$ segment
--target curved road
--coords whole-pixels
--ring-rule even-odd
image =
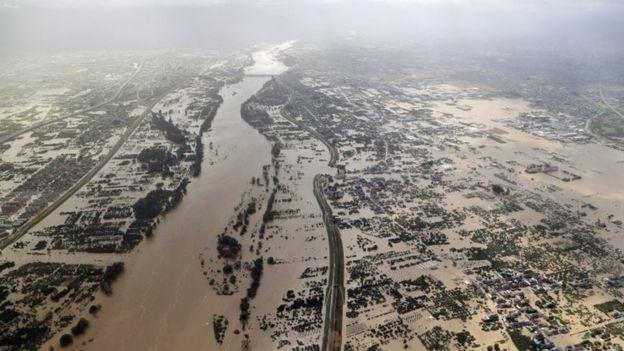
[[[328,149],[330,153],[330,160],[328,163],[328,167],[334,167],[338,161],[339,157],[336,147],[332,144],[321,134],[314,129],[301,122],[290,116],[281,108],[281,115],[295,125],[311,134],[325,145]],[[293,98],[293,93],[297,93],[295,89],[292,88],[287,84],[277,79],[273,79],[275,83],[283,87],[291,92],[288,101],[289,104]],[[310,116],[316,120],[319,118],[308,108],[305,105],[303,106]]]
[[[23,134],[41,127],[87,112],[97,109],[114,101],[121,95],[121,93],[129,83],[131,81],[135,78],[142,68],[144,62],[141,62],[134,73],[120,86],[112,97],[106,100],[91,107],[84,109],[76,111],[68,115],[63,116],[50,119],[40,122],[34,124],[28,127],[18,130],[0,138],[0,144],[3,144],[14,139]]]
[[[342,349],[343,306],[345,301],[344,274],[344,255],[343,246],[339,230],[335,223],[331,208],[326,200],[324,192],[324,186],[327,179],[327,175],[317,174],[314,178],[314,194],[322,213],[323,221],[327,231],[330,257],[328,286],[326,291],[325,312],[322,351],[337,351]],[[328,149],[330,153],[329,167],[334,167],[338,161],[339,155],[336,147],[332,144],[320,133],[303,123],[290,116],[282,109],[280,115],[301,129],[306,131],[323,143]],[[317,119],[310,110],[306,108],[313,118]]]
[[[594,100],[581,94],[582,98],[586,101],[593,104],[601,110],[598,113],[587,120],[584,127],[585,132],[589,134],[596,139],[608,142],[612,140],[610,138],[597,134],[592,131],[592,124],[594,119],[599,116],[606,112],[605,106],[609,109],[615,114],[624,119],[624,114],[620,113],[617,109],[608,102],[604,95],[602,85],[599,88],[599,95],[602,105]]]
[[[617,115],[622,118],[624,118],[624,115],[615,109],[606,99],[603,94],[603,90],[601,86],[599,91],[600,97],[603,103]]]
[[[328,163],[328,167],[334,167],[339,159],[339,155],[337,151],[336,147],[327,140],[319,133],[315,130],[311,128],[299,121],[290,116],[285,112],[281,109],[281,115],[286,119],[301,129],[306,131],[311,134],[325,145],[328,149],[330,153],[330,160]]]

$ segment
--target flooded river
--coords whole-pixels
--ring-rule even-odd
[[[251,177],[262,175],[262,166],[271,163],[270,144],[262,135],[243,121],[240,115],[241,104],[258,91],[269,77],[244,77],[242,82],[226,87],[221,91],[224,101],[219,109],[210,132],[205,134],[204,139],[206,158],[201,175],[188,186],[188,193],[178,208],[163,218],[152,239],[139,246],[138,250],[128,255],[126,262],[126,272],[114,286],[114,295],[102,298],[103,309],[92,324],[91,336],[95,339],[86,345],[86,350],[206,350],[215,348],[212,321],[213,314],[229,311],[238,311],[239,300],[215,295],[202,273],[199,257],[200,252],[206,247],[216,247],[216,237],[227,224],[243,193],[249,188]],[[280,72],[253,70],[255,74],[262,73],[271,74]],[[268,68],[267,62],[255,62]]]

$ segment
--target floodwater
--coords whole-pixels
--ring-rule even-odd
[[[254,61],[254,65],[249,67],[244,72],[249,75],[259,75],[280,73],[286,70],[287,68],[283,63],[275,58],[283,51],[291,47],[295,43],[293,40],[261,50],[256,51],[251,55]]]
[[[178,208],[163,218],[152,239],[140,245],[137,251],[128,255],[126,262],[126,271],[114,286],[114,295],[100,298],[103,309],[93,321],[90,336],[95,339],[84,347],[88,350],[197,350],[214,348],[214,336],[212,324],[213,314],[223,310],[238,310],[239,300],[215,295],[202,273],[199,256],[206,246],[216,246],[216,237],[228,223],[244,192],[249,189],[251,177],[262,175],[262,166],[271,163],[270,143],[260,134],[240,118],[241,104],[258,91],[269,78],[265,77],[246,77],[242,82],[224,88],[221,93],[224,100],[215,118],[211,132],[205,134],[204,139],[206,157],[201,175],[188,186],[188,193]],[[257,62],[257,66],[278,67],[267,62]],[[263,74],[277,74],[281,71],[271,70]],[[264,55],[263,60],[272,60],[274,56]],[[215,149],[219,151],[215,160]],[[208,148],[211,142],[214,149]]]
[[[624,218],[624,192],[620,186],[621,176],[624,172],[624,165],[622,161],[622,152],[598,143],[581,145],[577,144],[562,143],[558,141],[541,138],[505,125],[504,120],[514,118],[521,112],[531,111],[527,101],[512,99],[478,100],[460,99],[459,103],[473,107],[470,111],[460,111],[457,107],[439,104],[436,108],[438,111],[450,113],[461,119],[481,124],[488,129],[497,129],[504,132],[501,136],[507,143],[501,144],[491,140],[481,139],[478,144],[490,146],[479,150],[483,156],[489,156],[500,161],[513,160],[523,165],[534,163],[548,162],[557,166],[561,169],[580,175],[583,179],[567,182],[560,181],[546,174],[527,174],[520,169],[516,179],[523,188],[538,192],[545,186],[556,185],[560,191],[546,195],[558,202],[577,207],[587,202],[598,207],[599,211],[586,211],[581,208],[578,210],[587,212],[588,224],[597,220],[609,222],[608,217],[612,213],[616,219]],[[602,232],[602,237],[619,249],[624,249],[624,242],[621,228],[613,228]],[[539,220],[540,216],[533,218],[522,218],[523,222]]]

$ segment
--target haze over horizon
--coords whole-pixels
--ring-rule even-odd
[[[469,44],[484,41],[533,41],[544,44],[569,45],[596,43],[608,45],[621,42],[624,35],[624,7],[621,2],[608,0],[556,1],[531,1],[525,2],[484,0],[475,2],[462,0],[348,1],[214,1],[189,0],[180,2],[155,0],[107,1],[94,4],[89,1],[9,1],[5,0],[0,7],[0,41],[5,53],[27,50],[163,49],[182,48],[234,48],[261,41],[278,41],[290,39],[323,39],[342,38],[355,35],[384,42],[440,42],[436,45],[445,45],[445,40],[464,41]]]

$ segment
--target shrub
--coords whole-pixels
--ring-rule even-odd
[[[85,319],[84,318],[80,318],[80,319],[76,324],[75,326],[71,328],[71,333],[75,336],[81,335],[85,333],[89,326],[89,322]]]
[[[219,236],[217,249],[220,257],[229,258],[234,258],[238,256],[241,250],[241,246],[239,242],[234,238],[227,235],[223,234]]]
[[[60,339],[60,346],[62,347],[66,347],[72,344],[73,343],[73,339],[72,335],[68,334],[63,334]]]
[[[124,269],[124,262],[116,262],[111,265],[106,267],[101,281],[100,286],[103,292],[108,295],[112,293],[111,285],[118,277],[122,273]]]

